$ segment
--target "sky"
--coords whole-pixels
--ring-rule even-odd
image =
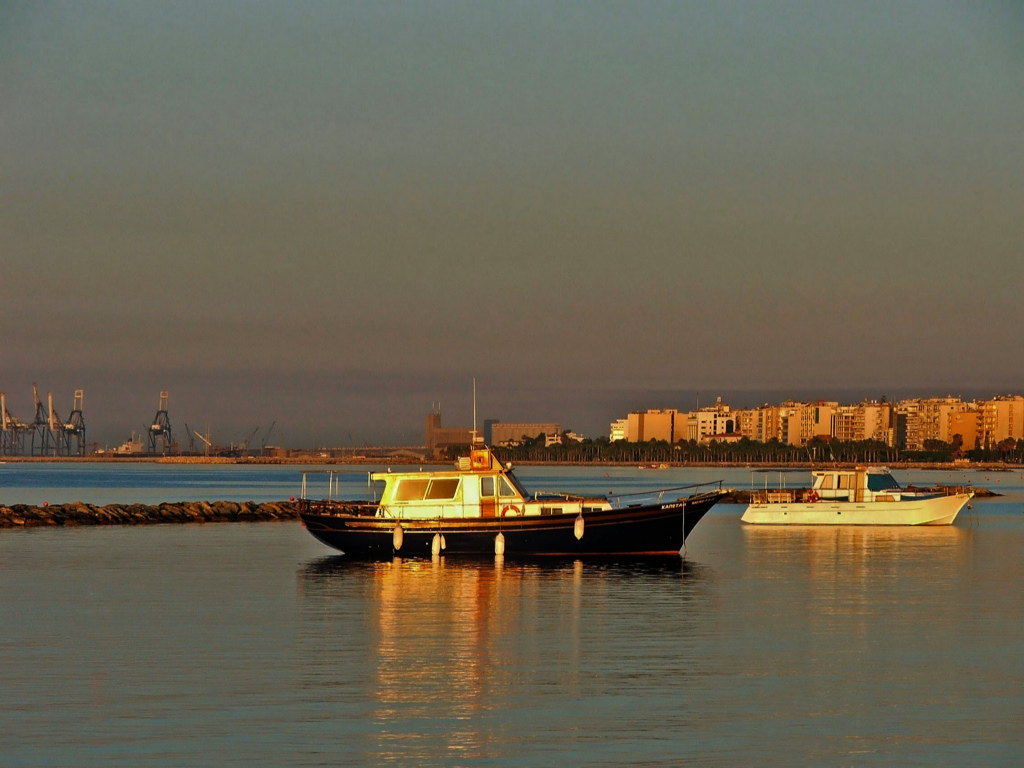
[[[151,421],[162,389],[170,391],[171,424],[209,430],[224,444],[277,422],[271,442],[295,446],[422,443],[424,415],[440,402],[445,426],[469,426],[476,377],[480,420],[553,421],[595,437],[630,409],[689,406],[721,395],[736,406],[801,397],[1024,393],[1024,4],[1008,0],[655,2],[179,2],[124,0],[37,3],[15,0],[0,4],[0,386],[15,417],[32,418],[32,381],[68,412],[73,389],[84,388],[88,439],[115,445]]]

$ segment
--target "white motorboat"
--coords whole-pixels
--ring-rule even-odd
[[[743,522],[752,524],[795,525],[950,525],[974,494],[966,489],[948,493],[924,493],[902,489],[886,467],[861,467],[851,470],[814,470],[812,487],[807,492],[782,489],[751,491],[751,502],[741,518]]]

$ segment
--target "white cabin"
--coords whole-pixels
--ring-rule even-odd
[[[857,502],[888,502],[901,500],[902,490],[887,468],[879,467],[859,468],[852,470],[834,470],[812,471],[813,483],[811,490],[823,501],[834,500]]]
[[[472,449],[470,455],[459,459],[456,470],[432,472],[372,473],[371,479],[385,484],[379,504],[381,512],[386,516],[398,518],[456,518],[570,514],[612,508],[606,498],[594,499],[566,495],[537,498],[529,495],[517,480],[509,467],[504,467],[487,448]]]

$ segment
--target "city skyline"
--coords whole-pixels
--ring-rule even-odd
[[[494,405],[482,399],[478,404],[477,430],[483,435],[487,419],[502,423],[553,422],[590,440],[609,436],[609,425],[629,413],[670,410],[683,413],[715,407],[716,401],[737,411],[797,403],[837,402],[843,406],[878,400],[893,405],[912,400],[955,398],[967,403],[1024,394],[1024,387],[1015,390],[942,393],[925,391],[881,393],[852,390],[720,391],[607,391],[582,404],[567,391],[564,409],[554,413],[548,410],[551,392],[518,392]],[[218,446],[238,445],[251,437],[250,446],[258,448],[263,443],[292,448],[384,446],[418,446],[424,444],[423,417],[441,408],[444,428],[467,430],[472,427],[472,394],[460,393],[449,401],[433,401],[420,410],[418,401],[404,401],[400,427],[388,427],[384,421],[367,429],[354,429],[332,414],[299,429],[271,413],[262,414],[247,406],[227,418],[212,420],[171,391],[168,409],[175,439],[184,448],[190,435],[201,452],[202,444],[195,432],[210,436]],[[114,449],[135,433],[144,441],[158,407],[158,391],[150,398],[132,396],[131,405],[122,399],[93,397],[85,390],[84,413],[88,445]],[[26,394],[3,391],[10,417],[25,424],[31,423],[35,412],[30,385]],[[38,392],[45,411],[51,393],[57,415],[67,419],[73,399],[72,393],[54,392],[41,385]],[[378,390],[364,389],[356,403],[369,409],[382,409],[389,398]],[[116,410],[108,404],[117,399]]]
[[[0,11],[0,251],[3,255],[0,384],[14,413],[26,419],[33,380],[67,411],[74,389],[85,389],[87,419],[101,442],[115,444],[153,416],[159,391],[169,389],[176,421],[195,420],[234,440],[274,421],[283,442],[398,442],[421,431],[422,414],[440,399],[449,414],[470,413],[469,381],[478,378],[490,417],[558,423],[594,435],[618,412],[656,406],[665,393],[689,402],[698,391],[763,401],[808,393],[992,395],[1020,390],[1024,311],[1024,101],[1024,9],[1006,1],[830,5],[801,0],[784,3],[641,4],[619,8],[571,1],[552,6],[308,2],[284,7],[226,1],[189,6],[113,0],[103,4],[7,4]]]

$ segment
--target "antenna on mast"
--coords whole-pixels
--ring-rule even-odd
[[[472,442],[475,444],[483,440],[477,436],[477,410],[476,387],[476,380],[474,376],[473,381],[473,419]]]

